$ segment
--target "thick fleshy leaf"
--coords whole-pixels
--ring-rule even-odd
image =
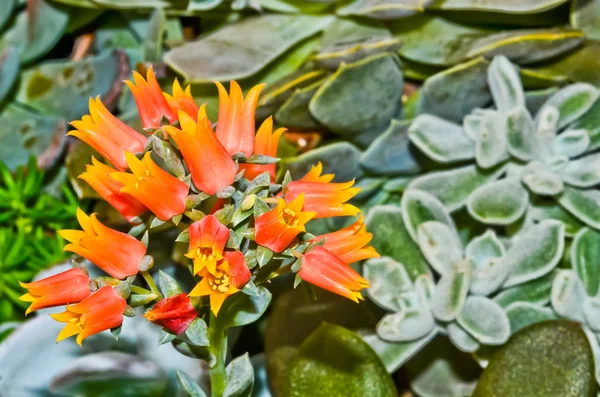
[[[316,65],[333,71],[337,69],[344,63],[351,63],[356,62],[373,55],[387,52],[390,53],[396,53],[401,46],[401,42],[399,39],[383,36],[377,36],[373,37],[365,37],[352,40],[349,39],[321,49],[318,54],[311,56]]]
[[[366,216],[365,223],[368,230],[374,235],[371,244],[382,257],[388,256],[403,264],[410,278],[414,280],[420,275],[430,273],[428,265],[419,248],[410,236],[404,223],[402,215],[402,211],[399,207],[391,205],[383,205],[373,207]]]
[[[501,259],[505,253],[505,249],[503,245],[492,230],[488,230],[484,234],[473,239],[466,248],[465,253],[465,257],[473,262],[474,267],[472,281],[470,289],[471,293],[478,295],[489,295],[497,290],[502,284],[508,275],[509,269],[501,265]]]
[[[556,87],[551,87],[549,88],[530,91],[527,91],[525,95],[526,97],[526,106],[529,111],[532,115],[537,113],[548,99],[560,89]]]
[[[418,160],[417,154],[414,147],[410,143],[408,132],[411,121],[407,120],[400,121],[392,119],[389,128],[373,141],[373,142],[366,150],[361,157],[361,165],[368,171],[377,175],[410,175],[417,174],[422,171],[422,167]]]
[[[528,110],[524,107],[520,107],[510,111],[507,116],[507,140],[508,150],[511,155],[523,161],[529,161],[535,158],[537,150],[537,145],[535,131],[535,126],[532,118]]]
[[[348,181],[354,178],[359,178],[362,174],[360,169],[359,160],[362,152],[349,142],[337,142],[332,144],[326,145],[310,151],[294,158],[285,159],[284,164],[291,174],[294,179],[299,179],[305,175],[313,166],[319,162],[323,163],[323,173],[334,173],[336,182]]]
[[[417,177],[409,184],[408,189],[417,189],[428,193],[436,197],[451,213],[460,209],[466,204],[468,198],[476,189],[497,178],[504,172],[504,167],[498,167],[488,170],[484,170],[474,165],[467,166],[446,171],[433,172]]]
[[[469,296],[457,318],[459,325],[482,344],[491,345],[500,345],[506,342],[510,336],[510,325],[508,317],[502,308],[492,300],[484,297],[474,296]]]
[[[200,40],[192,42],[176,48],[165,54],[165,62],[191,82],[226,81],[232,79],[240,79],[254,75],[296,44],[320,31],[331,23],[333,18],[326,16],[266,14],[247,18],[238,23],[227,26]]]
[[[401,18],[413,15],[418,13],[423,12],[423,0],[356,0],[348,5],[339,9],[337,13],[342,16],[361,16],[384,20]]]
[[[161,270],[159,270],[158,279],[159,286],[162,293],[165,297],[171,297],[182,293],[183,292],[178,282],[172,276]]]
[[[580,48],[554,60],[546,62],[535,68],[535,70],[542,73],[561,76],[567,78],[572,81],[589,83],[595,85],[600,84],[600,78],[596,72],[600,61],[596,55],[600,46],[600,42],[593,40],[587,40]]]
[[[391,397],[395,395],[396,390],[392,379],[375,353],[356,333],[339,326],[325,323],[314,332],[309,337],[302,345],[292,362],[289,374],[289,384],[281,395],[285,397],[299,397],[309,395],[316,397],[328,397],[336,394],[351,397],[356,396]]]
[[[248,353],[236,358],[229,363],[226,369],[226,386],[222,397],[251,397],[254,383],[254,370],[248,354]]]
[[[377,336],[377,334],[369,334],[362,337],[368,345],[374,350],[381,360],[389,373],[393,373],[434,339],[438,332],[434,329],[432,332],[424,337],[412,342],[387,342]]]
[[[14,11],[17,4],[17,0],[6,0],[5,3],[1,9],[0,7],[0,28],[1,30],[4,26],[4,25],[9,19]]]
[[[456,66],[434,75],[427,79],[421,89],[417,105],[417,114],[431,114],[453,122],[459,123],[475,108],[485,107],[491,102],[492,98],[488,90],[487,73],[489,62],[483,58],[476,59]],[[436,40],[443,40],[445,35],[436,36]]]
[[[496,56],[488,69],[488,84],[497,109],[501,112],[505,113],[516,108],[523,108],[525,105],[525,98],[522,84],[518,73],[513,64],[505,56]]]
[[[263,286],[259,286],[257,295],[252,296],[242,293],[237,293],[226,299],[221,309],[217,318],[225,324],[225,327],[236,327],[246,325],[254,322],[262,316],[268,307],[272,296],[270,292]]]
[[[565,187],[560,175],[552,171],[551,166],[545,164],[537,161],[533,161],[524,168],[521,174],[522,181],[533,193],[544,196],[555,196],[561,193]]]
[[[584,129],[570,129],[557,136],[557,137],[553,143],[553,151],[557,154],[566,156],[570,158],[579,156],[584,153],[588,149],[590,142],[590,137],[588,131]]]
[[[434,329],[435,321],[428,306],[418,306],[414,308],[406,308],[397,313],[385,315],[377,326],[377,333],[381,339],[391,342],[407,342],[417,340],[429,334]]]
[[[592,330],[596,332],[600,332],[600,299],[596,297],[594,298],[588,298],[584,300],[583,307],[583,311],[584,317],[588,325]]]
[[[403,82],[403,78],[398,57],[393,54],[378,54],[349,65],[343,65],[321,85],[309,104],[310,112],[317,121],[335,133],[347,139],[357,140],[359,135],[371,129],[377,129],[380,133],[388,126],[392,118],[398,115],[401,108],[401,101]],[[370,77],[374,75],[381,76],[377,80]],[[369,136],[371,142],[375,136]]]
[[[518,14],[522,13],[527,14],[541,12],[559,6],[568,0],[530,0],[525,2],[518,0],[512,0],[508,1],[504,0],[446,0],[440,3],[435,2],[431,7],[432,9],[451,10],[473,11],[496,12],[514,14]]]
[[[2,102],[15,83],[18,77],[20,69],[20,63],[18,50],[13,47],[8,47],[0,52],[0,102]]]
[[[565,226],[565,235],[568,237],[573,237],[585,226],[582,222],[564,209],[554,201],[545,201],[538,203],[531,203],[530,207],[528,211],[528,216],[535,222],[539,222],[546,219],[555,219],[561,221]]]
[[[551,294],[551,301],[553,309],[561,316],[579,322],[584,321],[583,308],[585,299],[587,295],[583,284],[574,271],[568,270],[563,270],[558,273],[553,282]]]
[[[419,225],[417,231],[417,241],[422,252],[425,257],[438,274],[442,275],[447,274],[451,271],[453,264],[461,260],[463,256],[463,251],[461,241],[455,230],[443,223],[435,221],[428,221]]]
[[[551,271],[558,263],[562,255],[564,247],[564,225],[560,222],[553,220],[546,220],[530,228],[525,236],[515,241],[506,254],[502,262],[502,266],[508,266],[511,270],[508,278],[504,284],[504,287],[511,287],[543,276]]]
[[[456,227],[453,220],[444,206],[436,197],[428,193],[419,190],[411,189],[405,192],[402,198],[401,206],[404,223],[408,232],[415,242],[418,241],[417,231],[420,224],[429,221],[438,221],[448,226],[451,230],[456,231]]]
[[[537,323],[550,320],[556,320],[557,316],[552,309],[528,302],[515,302],[505,308],[510,324],[510,329],[511,335],[514,334],[524,328]]]
[[[497,165],[509,157],[508,152],[506,116],[496,112],[488,112],[483,115],[481,122],[481,129],[475,151],[475,157],[478,165],[483,168],[487,169]]]
[[[600,269],[598,265],[600,261],[600,232],[592,229],[585,228],[577,233],[571,247],[570,257],[573,270],[577,273],[579,278],[582,282],[589,296],[597,296],[600,291]]]
[[[552,106],[558,109],[560,116],[558,123],[558,128],[562,128],[576,120],[587,112],[593,105],[600,95],[599,90],[590,84],[580,83],[576,83],[568,86],[562,89],[552,96],[543,107]]]
[[[287,127],[292,128],[307,129],[307,130],[320,128],[320,126],[310,113],[309,108],[310,101],[313,97],[322,83],[322,79],[306,87],[296,89],[277,111],[274,116],[276,122]]]
[[[364,265],[363,271],[364,277],[369,281],[370,286],[367,290],[369,297],[383,308],[395,312],[401,311],[402,307],[400,299],[400,294],[412,291],[412,282],[406,270],[403,265],[388,257],[382,258],[373,258],[367,261]]]
[[[558,201],[560,205],[581,221],[590,226],[597,229],[600,229],[600,206],[597,204],[600,203],[600,192],[596,190],[582,190],[565,186],[564,190]]]
[[[479,342],[468,333],[457,323],[453,322],[448,325],[447,330],[449,338],[456,347],[463,352],[472,353],[480,348]]]
[[[585,130],[588,134],[590,138],[590,141],[588,149],[590,151],[594,150],[600,147],[600,98],[592,106],[584,115],[580,117],[569,126],[570,129],[581,130]]]
[[[336,18],[334,22],[329,25],[323,32],[320,41],[320,47],[325,48],[330,47],[343,42],[376,37],[386,38],[390,38],[391,34],[384,24],[378,21],[362,19],[340,18]]]
[[[518,178],[506,178],[501,180],[497,181],[481,186],[470,195],[467,204],[467,208],[471,216],[480,222],[493,225],[507,225],[515,222],[524,215],[529,203],[529,196]]]
[[[423,152],[429,157],[434,160],[441,163],[452,163],[472,159],[475,153],[475,144],[464,132],[460,126],[435,116],[429,115],[421,115],[416,117],[408,130],[410,140]]]
[[[600,25],[598,21],[600,17],[600,4],[596,1],[578,0],[574,0],[571,9],[570,22],[573,27],[584,32],[587,38],[593,40],[600,40]]]
[[[472,276],[472,263],[468,260],[461,260],[453,265],[451,271],[443,275],[435,288],[431,304],[431,309],[435,317],[442,321],[453,321],[461,311],[466,300],[470,285]]]
[[[550,297],[553,281],[557,271],[554,271],[540,278],[505,289],[496,295],[493,299],[496,302],[502,307],[506,308],[513,303],[518,302],[527,302],[541,306],[545,305],[550,302]]]
[[[594,367],[593,356],[587,339],[579,324],[563,321],[549,321],[530,326],[515,334],[506,345],[500,348],[492,355],[490,363],[484,371],[472,396],[477,397],[499,396],[510,397],[537,396],[590,397],[596,396],[596,386],[594,378]],[[536,358],[536,365],[531,365],[532,356]]]
[[[182,371],[177,372],[178,379],[182,387],[189,397],[206,397],[206,393],[202,389],[189,375]]]
[[[600,183],[600,153],[595,153],[575,160],[571,160],[564,169],[559,172],[565,183],[569,184],[573,186],[585,188],[594,186]]]

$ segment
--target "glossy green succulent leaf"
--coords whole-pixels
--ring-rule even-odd
[[[57,117],[37,114],[22,106],[12,103],[7,105],[0,115],[0,123],[3,127],[0,133],[0,139],[2,143],[0,147],[0,157],[10,170],[15,170],[18,166],[26,164],[30,156],[36,156],[38,160],[38,165],[44,168],[48,168],[53,165],[62,152],[66,141],[66,124],[64,120]]]
[[[462,259],[463,255],[462,245],[456,231],[452,229],[447,225],[443,223],[435,221],[428,221],[419,225],[417,231],[417,241],[423,254],[431,266],[438,274],[442,275],[450,273],[454,264]]]
[[[116,0],[93,0],[93,3],[107,8],[114,9],[134,9],[143,8],[147,9],[160,8],[170,8],[172,3],[177,3],[170,0],[135,0],[124,2]]]
[[[594,229],[583,228],[578,232],[573,241],[570,252],[571,266],[582,282],[589,296],[596,296],[600,291],[600,270],[597,265],[599,260],[598,255],[600,255],[600,233]]]
[[[476,295],[489,295],[494,292],[501,286],[508,274],[509,269],[501,265],[501,259],[505,254],[505,249],[503,245],[496,235],[492,230],[488,230],[482,235],[475,237],[468,245],[465,250],[465,257],[473,262],[473,274],[470,292]]]
[[[571,214],[563,209],[560,205],[553,201],[532,202],[528,211],[528,216],[530,216],[533,221],[538,222],[547,219],[555,219],[561,221],[565,226],[565,235],[568,237],[572,237],[584,227],[583,223]]]
[[[552,309],[528,302],[515,302],[505,308],[510,324],[511,335],[514,334],[524,328],[534,324],[546,321],[559,319]]]
[[[563,193],[558,199],[559,204],[565,209],[581,221],[587,225],[600,230],[600,209],[597,204],[600,199],[600,193],[596,190],[582,190],[565,186]]]
[[[508,343],[494,352],[489,364],[484,371],[472,396],[477,397],[499,396],[510,397],[535,396],[592,397],[596,395],[593,355],[586,337],[579,324],[564,321],[547,321],[523,329],[513,336]],[[531,365],[531,357],[537,357],[536,365]]]
[[[306,87],[297,89],[281,106],[274,115],[276,122],[287,127],[292,128],[306,129],[308,130],[321,128],[320,124],[311,116],[309,109],[309,103],[321,85],[322,81],[317,81],[317,82]]]
[[[408,188],[424,191],[436,197],[450,212],[454,212],[464,207],[468,198],[475,190],[499,177],[504,171],[504,167],[500,166],[489,170],[484,170],[474,165],[466,166],[445,171],[433,172],[417,177],[410,183]]]
[[[443,274],[440,280],[436,285],[432,299],[431,306],[432,313],[438,320],[445,321],[453,321],[461,311],[467,298],[472,276],[472,263],[468,260],[461,260],[453,264],[450,272]]]
[[[390,38],[391,34],[388,28],[382,22],[364,19],[344,18],[339,17],[324,30],[320,40],[320,47],[325,48],[330,47],[343,42],[376,37],[385,38]]]
[[[0,29],[2,29],[7,21],[10,19],[15,9],[17,4],[17,0],[6,0],[4,5],[3,6],[0,10]]]
[[[564,244],[564,225],[560,222],[553,220],[546,220],[532,227],[528,230],[527,234],[516,240],[507,252],[502,263],[503,266],[508,266],[511,270],[508,278],[504,284],[504,287],[509,287],[535,279],[549,273],[558,263],[563,254]]]
[[[236,358],[229,363],[226,369],[226,386],[222,397],[250,397],[252,394],[254,383],[254,370],[247,352],[246,354]]]
[[[20,62],[18,50],[13,47],[7,47],[2,51],[0,53],[0,102],[3,101],[17,80],[20,70]]]
[[[185,331],[185,334],[192,343],[197,346],[209,346],[208,333],[207,335],[208,329],[206,322],[200,318],[196,318],[190,323],[188,327]],[[161,287],[162,290],[162,284]]]
[[[53,4],[45,0],[31,1],[27,9],[20,12],[14,20],[14,22],[3,35],[0,41],[0,48],[14,47],[19,49],[20,56],[22,63],[29,63],[41,57],[50,51],[57,43],[64,33],[68,23],[69,15],[68,11]]]
[[[316,397],[323,396],[334,396],[361,397],[365,395],[376,397],[392,397],[396,395],[396,390],[392,380],[385,368],[373,350],[355,333],[342,327],[330,324],[323,324],[304,342],[291,364],[289,380],[289,385],[282,395],[292,397],[311,395]]]
[[[388,257],[382,258],[373,258],[365,262],[363,270],[364,277],[369,280],[370,286],[367,292],[370,298],[382,307],[390,311],[397,312],[402,309],[400,297],[402,293],[410,292],[413,288],[411,278],[402,264]]]
[[[551,301],[554,311],[565,318],[580,322],[584,321],[584,316],[583,312],[584,302],[587,295],[583,284],[574,271],[568,270],[561,270],[554,279],[551,294]]]
[[[453,220],[444,206],[436,197],[428,193],[414,189],[409,189],[404,194],[401,205],[404,223],[408,232],[414,241],[418,241],[417,231],[419,226],[423,223],[429,221],[438,221],[448,226],[451,230],[456,231],[456,227]]]
[[[290,172],[294,179],[298,179],[304,176],[313,166],[319,162],[323,163],[323,173],[334,173],[336,177],[333,181],[347,181],[355,178],[359,178],[362,174],[359,164],[359,159],[362,152],[349,142],[337,142],[317,148],[294,158],[289,158],[284,160],[284,165]]]
[[[366,150],[361,157],[361,165],[368,171],[377,175],[411,175],[419,173],[422,169],[419,159],[415,156],[414,149],[410,145],[410,140],[407,132],[411,124],[410,120],[397,121],[393,118],[388,129],[375,139],[371,145]]]
[[[440,163],[453,163],[468,160],[473,158],[475,153],[475,143],[468,137],[460,126],[435,116],[424,114],[416,117],[408,129],[408,134],[412,143],[430,158]]]
[[[352,41],[348,39],[330,46],[321,49],[318,54],[313,55],[311,59],[320,67],[331,70],[335,70],[344,63],[351,63],[359,61],[370,56],[382,53],[396,53],[401,46],[401,42],[399,39],[382,36],[375,36],[377,37],[358,38]]]
[[[412,391],[416,395],[424,397],[461,396],[470,395],[474,388],[481,370],[477,364],[470,355],[459,351],[446,337],[439,336],[405,365],[404,369]]]
[[[428,274],[429,270],[425,259],[422,255],[418,247],[410,237],[403,220],[400,207],[389,205],[374,206],[369,212],[365,220],[367,227],[373,234],[373,239],[370,244],[383,256],[388,256],[403,264],[411,279],[414,280],[421,274]]]
[[[488,82],[491,94],[497,109],[501,112],[505,113],[516,108],[521,108],[525,106],[525,98],[522,83],[517,71],[507,58],[503,56],[497,56],[492,61],[488,69]]]
[[[488,61],[483,58],[477,58],[469,62],[452,67],[432,76],[426,80],[421,89],[417,104],[417,114],[431,114],[456,123],[462,122],[464,116],[468,115],[473,109],[487,106],[492,100],[488,87],[486,72],[489,65]]]
[[[133,32],[125,17],[126,14],[116,15],[109,14],[100,19],[98,28],[95,32],[94,43],[94,48],[99,52],[106,50],[127,49],[138,50],[140,44],[139,40]],[[128,16],[133,18],[133,16],[129,15]]]
[[[166,297],[171,297],[182,293],[182,290],[177,280],[165,272],[159,269],[158,280],[159,284],[162,294]]]
[[[352,15],[357,16],[361,16],[385,20],[402,18],[423,12],[427,1],[421,0],[356,0],[350,4],[337,10],[337,14],[344,16]]]
[[[507,139],[507,147],[510,154],[520,160],[525,161],[529,161],[534,159],[537,153],[537,144],[535,132],[535,126],[532,118],[528,110],[524,107],[519,107],[510,111],[507,115],[507,125],[506,129]]]
[[[599,90],[590,84],[578,83],[565,87],[549,98],[544,107],[552,106],[558,109],[560,115],[557,126],[558,128],[562,128],[576,120],[587,112],[593,105],[600,95]]]
[[[434,329],[432,332],[424,337],[414,341],[408,342],[387,342],[377,336],[377,334],[369,334],[362,337],[368,345],[374,350],[381,360],[389,373],[393,373],[433,340],[437,334],[437,330]]]
[[[584,153],[588,149],[590,142],[590,137],[588,131],[583,129],[569,129],[558,135],[553,143],[553,152],[559,155],[563,155],[569,157],[569,158],[576,157]]]
[[[487,224],[498,225],[507,225],[513,223],[523,216],[529,205],[529,195],[522,185],[518,178],[505,178],[480,187],[471,194],[467,202],[467,207],[470,215],[480,222]]]
[[[515,14],[523,13],[528,14],[538,13],[559,6],[568,0],[535,0],[524,2],[517,0],[512,0],[508,1],[502,0],[445,0],[443,1],[434,1],[430,8],[434,9],[449,10],[496,12]]]
[[[447,326],[448,337],[457,348],[463,352],[472,353],[480,348],[480,343],[467,332],[457,323],[453,322]]]
[[[427,335],[435,328],[435,321],[428,306],[420,305],[414,307],[404,308],[400,311],[392,314],[388,314],[381,319],[377,326],[377,335],[384,340],[391,342],[406,342],[418,340]]]
[[[550,302],[550,297],[553,281],[556,274],[556,270],[544,276],[503,290],[494,296],[493,300],[499,304],[500,306],[505,308],[516,302],[526,302],[542,306]]]
[[[127,59],[124,53],[112,53],[108,52],[97,56],[89,57],[81,61],[48,61],[40,64],[22,73],[18,92],[16,98],[19,101],[43,112],[59,115],[69,120],[77,119],[88,111],[88,100],[91,96],[100,95],[105,106],[111,108],[117,101],[122,88],[120,82],[129,76]]]
[[[333,17],[323,16],[297,15],[281,15],[271,14],[247,18],[236,24],[228,26],[200,40],[186,44],[172,50],[165,54],[165,62],[176,71],[183,75],[187,81],[196,83],[214,81],[226,81],[232,79],[240,79],[254,75],[263,69],[281,55],[298,43],[322,30],[333,21]]]
[[[188,396],[193,397],[206,397],[205,393],[199,385],[188,375],[182,371],[177,371],[178,380],[182,386],[184,391],[186,392]]]
[[[310,102],[309,107],[311,113],[318,122],[337,134],[347,139],[360,143],[359,135],[374,129],[381,132],[388,126],[391,119],[398,115],[401,110],[401,99],[403,83],[403,78],[398,57],[393,54],[378,54],[352,64],[343,65],[332,75],[328,77],[320,87]],[[368,144],[377,136],[372,132],[368,137]],[[381,77],[377,79],[373,79],[374,74]]]
[[[226,300],[219,312],[219,321],[223,321],[225,327],[237,327],[253,323],[261,317],[267,309],[272,297],[271,293],[264,286],[258,286],[258,294],[251,296],[246,294],[240,293],[235,294]]]
[[[569,162],[564,169],[559,172],[565,183],[574,186],[584,188],[592,187],[600,183],[600,154],[596,153]],[[587,137],[587,134],[583,136]]]

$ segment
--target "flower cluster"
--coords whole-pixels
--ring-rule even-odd
[[[253,288],[285,272],[296,272],[296,283],[302,280],[358,302],[369,283],[348,265],[378,255],[368,244],[373,236],[366,231],[362,215],[350,226],[329,234],[315,236],[307,232],[306,226],[312,219],[358,215],[360,210],[347,202],[360,191],[353,187],[354,182],[334,183],[332,174],[323,174],[322,164],[315,165],[301,180],[292,181],[288,173],[281,184],[276,184],[277,145],[284,129],[274,129],[272,118],[266,119],[255,134],[255,112],[262,85],[253,87],[245,98],[239,85],[232,81],[229,92],[217,82],[220,102],[216,129],[208,118],[205,105],[197,106],[188,87],[184,90],[176,80],[171,94],[163,93],[153,72],[150,68],[145,78],[137,72],[127,84],[137,104],[144,131],[136,131],[111,114],[98,97],[90,100],[90,114],[71,124],[76,129],[68,133],[91,145],[110,165],[94,158],[80,177],[131,223],[131,230],[127,234],[102,224],[96,214],[87,215],[79,209],[77,216],[82,230],[64,230],[59,233],[69,242],[65,249],[93,263],[107,275],[91,279],[82,266],[39,281],[22,285],[28,292],[20,298],[31,303],[27,313],[52,306],[67,305],[66,310],[52,317],[66,325],[57,340],[77,335],[77,342],[103,330],[119,328],[125,315],[134,315],[133,306],[147,306],[145,317],[176,336],[183,333],[196,318],[216,318],[229,297],[240,292],[251,294]],[[189,268],[196,285],[187,293],[161,294],[149,271],[155,263],[147,251],[154,229],[179,228],[178,242],[188,243]]]

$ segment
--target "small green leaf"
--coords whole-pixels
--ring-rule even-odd
[[[586,152],[590,143],[590,136],[588,131],[584,129],[570,129],[557,136],[553,143],[553,151],[554,153],[566,156],[570,158],[576,157]]]
[[[156,294],[135,294],[130,296],[129,305],[133,307],[143,306],[148,304],[154,301],[159,296]]]
[[[546,305],[550,300],[550,295],[552,287],[552,283],[556,274],[556,270],[544,276],[528,282],[520,284],[502,291],[493,298],[499,305],[505,308],[511,304],[517,302],[527,302],[541,306]]]
[[[434,339],[438,332],[435,328],[431,333],[420,339],[409,342],[387,342],[377,336],[377,334],[369,334],[363,337],[364,341],[372,348],[382,361],[389,373],[393,373]]]
[[[178,369],[177,375],[179,382],[189,397],[206,397],[206,395],[197,383],[188,375],[184,372]]]
[[[457,231],[453,221],[444,205],[434,196],[428,193],[414,189],[409,189],[404,194],[401,205],[403,221],[408,232],[415,242],[418,239],[417,232],[419,225],[428,221],[437,221],[446,225],[453,231]]]
[[[450,272],[443,275],[435,288],[431,304],[431,309],[435,317],[442,321],[453,321],[461,311],[467,297],[471,281],[472,273],[472,263],[467,260],[461,260],[453,265]]]
[[[261,246],[257,246],[256,251],[256,256],[257,262],[260,267],[262,267],[269,263],[273,256],[273,251],[265,247]]]
[[[435,221],[429,221],[423,223],[418,226],[418,243],[422,253],[438,274],[443,275],[451,271],[452,265],[462,259],[463,255],[463,251],[461,241],[455,231],[443,223]]]
[[[474,266],[472,281],[470,288],[470,292],[476,295],[489,295],[496,291],[502,284],[508,275],[509,269],[501,264],[501,259],[505,254],[505,249],[503,245],[496,235],[494,231],[488,230],[483,235],[476,237],[470,242],[465,251],[465,257],[473,262]]]
[[[198,317],[191,322],[185,332],[185,334],[192,343],[197,346],[208,346],[209,344],[207,332],[207,325],[205,321]]]
[[[514,65],[503,55],[499,55],[494,58],[488,69],[488,82],[493,99],[497,109],[501,112],[506,113],[517,108],[524,108],[525,104],[525,98],[520,77]]]
[[[247,352],[242,356],[236,358],[230,362],[226,369],[226,386],[222,397],[251,397],[254,384],[254,370]]]
[[[510,329],[511,335],[514,334],[524,328],[534,324],[550,320],[556,320],[557,316],[552,309],[528,302],[514,302],[505,308],[510,324]]]
[[[472,353],[479,349],[480,345],[478,341],[474,338],[459,325],[455,321],[447,326],[448,337],[457,348],[463,352]]]
[[[164,297],[169,297],[174,296],[182,293],[182,290],[177,281],[172,277],[163,271],[159,270],[158,278],[160,289]]]
[[[562,317],[581,322],[584,321],[584,317],[583,310],[584,302],[587,297],[585,289],[581,281],[575,272],[570,270],[561,270],[554,279],[551,294],[551,301],[553,309]]]
[[[569,161],[566,167],[559,172],[565,183],[576,187],[587,188],[592,187],[600,183],[600,153],[596,153],[578,159]]]
[[[498,112],[487,112],[483,117],[481,121],[481,129],[475,150],[475,157],[478,165],[484,169],[488,169],[495,166],[508,158],[508,151],[506,117]]]
[[[480,222],[487,224],[498,225],[508,225],[515,222],[522,217],[527,209],[529,202],[529,196],[526,190],[522,186],[520,181],[516,178],[506,178],[482,186],[476,190],[470,195],[467,203],[467,207],[470,215]]]
[[[226,299],[219,313],[218,320],[223,322],[225,327],[236,327],[246,325],[254,322],[262,316],[268,307],[272,297],[270,292],[264,286],[258,286],[258,296],[252,296],[241,293],[237,293]]]
[[[568,86],[562,89],[552,96],[544,105],[542,109],[549,106],[557,107],[560,117],[556,126],[560,129],[575,121],[589,110],[600,95],[600,91],[590,84],[582,83],[577,83]]]
[[[402,309],[399,298],[400,293],[412,291],[412,282],[407,272],[402,264],[388,257],[381,258],[372,258],[365,262],[363,269],[364,277],[369,281],[370,286],[367,290],[369,297],[379,305],[384,308],[390,311],[396,312]]]
[[[507,138],[508,150],[511,155],[523,161],[529,161],[534,159],[537,151],[537,145],[535,133],[535,125],[530,113],[525,107],[518,107],[508,112],[507,117]]]
[[[589,296],[596,296],[600,291],[600,268],[597,263],[600,263],[600,232],[592,229],[584,228],[578,232],[573,241],[570,252],[571,264],[573,270],[577,273],[579,278],[582,282]]]
[[[399,312],[385,315],[377,326],[377,334],[384,340],[392,342],[405,342],[417,340],[429,334],[434,329],[435,321],[428,306],[421,305],[414,308],[404,308]]]
[[[596,190],[582,190],[565,186],[563,193],[558,200],[559,204],[582,222],[596,229],[600,229],[600,208],[597,203],[600,202],[600,192]]]
[[[522,182],[534,193],[543,196],[554,196],[559,194],[563,191],[564,187],[563,181],[557,173],[553,172],[550,166],[537,161],[533,161],[524,168],[521,176],[522,178]]]
[[[464,161],[474,158],[475,152],[475,143],[468,137],[460,126],[433,115],[424,114],[416,117],[408,130],[408,132],[411,142],[415,145],[430,158],[441,163],[452,163]]]
[[[177,336],[177,335],[170,332],[167,332],[165,329],[161,329],[160,334],[158,345],[160,346],[167,343],[171,343]]]
[[[470,296],[466,301],[462,310],[458,315],[457,320],[460,326],[481,343],[488,345],[501,345],[505,343],[510,336],[510,324],[505,312],[498,304],[488,298],[477,296]]]

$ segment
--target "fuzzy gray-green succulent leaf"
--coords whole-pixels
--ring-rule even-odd
[[[557,319],[557,316],[551,308],[546,307],[529,302],[515,302],[505,308],[510,324],[511,335],[528,326],[540,322]]]
[[[521,176],[523,183],[533,192],[538,195],[547,196],[554,196],[560,194],[564,188],[563,182],[559,175],[553,172],[550,167],[538,161],[533,161],[526,166],[523,170]]]
[[[558,109],[554,106],[545,105],[536,115],[536,138],[538,145],[538,159],[546,160],[552,157],[553,153],[553,144],[556,138],[558,125],[560,114]]]
[[[441,321],[452,321],[460,313],[467,298],[472,276],[472,263],[468,260],[461,260],[453,264],[450,272],[443,275],[435,288],[431,304],[431,309],[434,316]]]
[[[493,230],[488,230],[484,234],[473,239],[465,249],[465,257],[473,262],[473,274],[470,292],[476,295],[489,295],[496,291],[502,284],[508,275],[509,270],[506,266],[502,266],[501,258],[505,255],[506,249]]]
[[[484,169],[488,169],[495,166],[509,158],[506,120],[506,116],[498,112],[487,112],[483,117],[481,121],[481,128],[478,139],[476,143],[475,153],[475,157],[478,165]]]
[[[598,264],[600,261],[600,232],[587,228],[582,228],[576,235],[571,246],[570,256],[572,269],[577,273],[579,278],[582,282],[589,296],[597,296],[600,291],[600,268]]]
[[[507,140],[508,150],[511,155],[522,161],[529,161],[536,158],[537,150],[537,143],[535,133],[535,124],[528,110],[524,107],[518,107],[511,110],[507,113]]]
[[[591,108],[600,95],[599,90],[590,84],[584,83],[577,83],[565,87],[549,98],[540,111],[541,112],[548,107],[554,107],[558,110],[559,116],[556,125],[557,129],[562,129],[582,116]]]
[[[418,240],[417,231],[420,224],[429,221],[438,221],[448,226],[452,230],[456,231],[456,227],[452,218],[447,210],[441,202],[434,196],[428,193],[419,190],[409,189],[404,193],[401,206],[404,223],[408,232],[416,243]]]
[[[370,298],[381,307],[393,312],[398,312],[402,310],[402,305],[399,296],[403,293],[412,291],[412,282],[404,266],[390,258],[386,257],[382,258],[373,258],[364,263],[364,277],[370,281],[370,288],[367,290]]]
[[[600,332],[600,298],[595,297],[585,299],[583,306],[583,314],[588,326],[595,332]]]
[[[480,187],[471,194],[467,202],[467,208],[471,216],[480,222],[485,224],[500,225],[507,225],[513,223],[523,216],[528,206],[529,201],[529,197],[518,178],[507,178],[489,183]]]
[[[513,109],[525,107],[525,97],[521,80],[515,66],[504,56],[500,55],[495,57],[488,69],[488,84],[497,109],[501,112],[505,113]]]
[[[485,297],[475,296],[470,296],[467,299],[457,319],[459,325],[464,328],[467,332],[481,343],[488,345],[500,345],[506,342],[510,336],[510,324],[507,316],[504,310],[494,301]]]
[[[584,129],[569,129],[557,136],[553,143],[553,153],[560,154],[571,158],[576,157],[586,152],[589,146],[590,142],[589,132]]]
[[[473,158],[475,151],[475,146],[473,141],[468,137],[460,126],[445,120],[436,116],[426,114],[417,116],[409,128],[408,133],[411,140],[417,147],[429,157],[440,163],[453,163],[471,159]]]
[[[416,340],[425,336],[431,332],[435,326],[435,321],[428,306],[416,306],[418,307],[404,309],[399,312],[384,316],[377,326],[377,334],[384,340],[392,342],[407,342]]]
[[[443,223],[435,221],[428,221],[419,225],[417,231],[417,241],[423,254],[431,266],[435,269],[438,274],[443,275],[451,272],[453,264],[461,260],[463,256],[463,249],[459,238],[455,231],[447,225]]]
[[[584,188],[592,187],[600,183],[600,153],[595,153],[578,159],[570,161],[560,173],[565,183],[574,186]]]
[[[566,186],[562,194],[558,199],[560,205],[569,212],[584,223],[596,229],[600,229],[600,206],[597,205],[600,201],[600,191],[596,190],[583,190]]]
[[[587,297],[585,289],[581,281],[573,270],[563,270],[554,278],[551,294],[551,301],[553,309],[561,316],[576,321],[581,322],[585,321],[583,312],[584,302]]]
[[[458,323],[454,322],[449,324],[447,328],[448,336],[452,343],[460,350],[468,353],[472,353],[476,351],[480,348],[480,343],[466,331],[458,324]]]

